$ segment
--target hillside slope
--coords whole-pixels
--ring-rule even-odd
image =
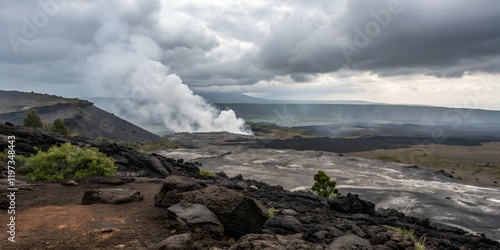
[[[4,91],[0,90],[0,123],[9,122],[18,125],[22,124],[25,113],[30,109],[34,109],[40,116],[44,123],[48,123],[58,118],[62,119],[66,125],[71,131],[78,130],[81,135],[93,139],[100,137],[115,140],[131,141],[156,140],[160,137],[125,120],[101,109],[94,106],[92,102],[74,98],[70,99],[52,95],[11,91]]]

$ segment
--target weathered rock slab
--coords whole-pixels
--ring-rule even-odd
[[[198,190],[207,187],[206,183],[200,180],[196,180],[191,178],[180,176],[175,175],[171,175],[164,179],[163,185],[159,193],[155,195],[155,205],[158,206],[167,208],[182,201],[182,196],[178,194],[190,191]]]
[[[205,231],[217,236],[222,236],[224,231],[224,227],[218,219],[216,215],[205,206],[198,204],[194,204],[184,201],[183,201],[168,208],[168,210],[174,214],[180,219],[184,221],[187,225],[194,228],[194,230]]]

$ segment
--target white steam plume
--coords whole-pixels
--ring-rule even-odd
[[[112,90],[115,94],[129,99],[118,109],[113,112],[130,117],[135,120],[150,123],[157,123],[162,122],[166,128],[175,132],[201,132],[224,131],[240,134],[252,134],[251,130],[245,125],[245,120],[236,117],[234,110],[226,110],[220,111],[211,105],[201,97],[193,93],[185,83],[175,74],[169,74],[168,68],[158,61],[162,56],[161,49],[153,39],[143,34],[131,34],[127,24],[112,18],[106,18],[94,37],[94,44],[99,46],[99,52],[88,58],[86,71],[90,74],[88,81],[104,84],[106,89]]]

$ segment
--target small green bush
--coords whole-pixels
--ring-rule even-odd
[[[86,146],[82,148],[69,143],[65,143],[60,146],[53,146],[46,152],[38,150],[37,154],[26,158],[24,161],[24,167],[20,173],[24,175],[30,180],[39,180],[52,181],[69,179],[74,178],[79,178],[87,176],[102,175],[106,176],[113,175],[116,171],[113,158],[108,157],[96,148]]]
[[[279,210],[273,207],[272,207],[268,209],[268,217],[269,219],[273,219],[275,216],[279,211]]]
[[[51,132],[57,133],[63,135],[69,135],[69,131],[68,129],[62,120],[58,118],[59,119],[55,119],[52,125],[52,129]]]
[[[335,197],[341,195],[340,191],[334,186],[336,186],[336,182],[329,177],[323,170],[319,170],[314,176],[314,181],[315,181],[311,189],[319,196],[330,198]]]
[[[217,175],[216,174],[215,172],[204,170],[199,170],[199,174],[206,177],[213,176]]]
[[[27,127],[36,128],[42,128],[43,126],[43,124],[40,117],[36,112],[34,109],[30,109],[25,115],[23,122],[23,126]]]
[[[53,123],[47,123],[43,124],[43,130],[46,131],[59,134],[68,136],[70,133],[68,129],[64,123],[61,119],[58,118],[54,120]]]

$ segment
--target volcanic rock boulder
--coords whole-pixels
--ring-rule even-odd
[[[266,249],[274,249],[279,250],[283,249],[306,250],[319,250],[324,248],[320,245],[315,244],[302,240],[302,235],[300,234],[284,236],[282,235],[258,234],[249,234],[244,236],[236,243],[229,248],[231,250],[243,250]]]
[[[268,218],[267,214],[268,214],[267,210],[260,202],[250,198],[236,191],[217,186],[209,186],[209,187],[183,194],[184,199],[190,202],[204,205],[208,207],[211,211],[215,213],[224,226],[226,231],[226,234],[238,237],[250,233],[258,233],[261,229]]]
[[[360,199],[358,195],[349,193],[345,196],[341,196],[327,201],[330,207],[330,208],[336,211],[344,213],[362,213],[371,215],[375,215],[375,205],[371,202]]]
[[[336,238],[326,249],[327,250],[372,250],[373,248],[368,240],[359,237],[355,235],[347,235]]]
[[[88,205],[97,203],[110,204],[120,204],[134,202],[143,200],[143,196],[141,195],[139,191],[132,190],[128,189],[118,188],[113,189],[97,189],[86,191],[82,200],[82,205]]]
[[[155,195],[155,205],[161,207],[169,207],[182,201],[182,197],[180,194],[185,192],[197,190],[207,187],[206,183],[200,180],[197,180],[182,176],[172,175],[165,178],[163,185],[159,193]]]
[[[181,202],[170,207],[168,209],[171,213],[175,214],[175,216],[190,227],[196,232],[207,232],[213,235],[218,237],[222,236],[224,231],[224,227],[213,212],[209,210],[206,206],[198,204],[194,204],[184,201]]]
[[[265,226],[267,228],[272,229],[273,232],[277,234],[285,234],[298,233],[302,232],[303,227],[301,222],[294,217],[292,216],[287,216],[289,215],[282,216],[280,215],[266,221]]]
[[[186,201],[190,203],[199,204],[205,206],[212,211],[223,225],[225,229],[225,234],[238,237],[246,234],[259,232],[268,218],[267,215],[267,210],[260,202],[250,198],[236,191],[217,186],[208,186],[205,182],[175,175],[166,178],[160,191],[155,197],[155,206],[168,208],[182,201]]]

